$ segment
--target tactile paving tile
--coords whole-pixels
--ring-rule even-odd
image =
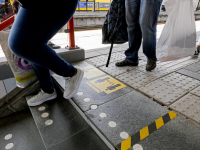
[[[200,86],[196,88],[189,93],[191,93],[195,95],[200,97]]]
[[[161,66],[157,65],[157,66],[154,70],[150,71],[146,71],[146,66],[142,66],[137,68],[138,70],[143,72],[148,75],[151,76],[158,78],[170,73],[174,71],[170,68],[165,68],[165,66]]]
[[[185,90],[191,90],[199,85],[200,85],[200,81],[197,80],[178,73],[174,73],[170,74],[161,78],[161,80],[162,80],[177,87],[181,88]]]
[[[168,83],[163,81],[159,79],[139,88],[140,92],[141,91],[158,101],[166,105],[169,105],[174,102],[181,97],[186,94],[186,91],[179,88],[173,85],[169,84]]]
[[[142,60],[141,61],[140,59],[139,64],[136,68],[136,66],[130,66],[118,67],[114,64],[116,63],[110,63],[108,67],[104,66],[100,67],[100,69],[113,76],[116,76],[131,70],[135,69],[139,66],[142,66],[146,64],[146,61]]]
[[[187,117],[192,119],[198,122],[199,124],[200,122],[200,97],[194,95],[189,93],[189,94],[186,95],[170,106],[170,108],[171,108],[187,116]]]
[[[149,83],[155,79],[156,79],[156,78],[149,76],[146,74],[142,72],[136,70],[132,70],[129,72],[127,72],[116,77],[118,79],[130,86],[136,89],[148,83]]]
[[[114,53],[110,56],[114,59],[116,60],[114,61],[116,61],[120,60],[125,59],[125,55],[122,54],[118,52],[119,53]],[[108,56],[108,55],[107,54],[107,56]]]
[[[107,61],[108,57],[104,55],[105,56],[101,56],[93,58],[87,60],[85,61],[97,67],[105,65]],[[115,58],[114,60],[111,56],[110,62],[114,62],[115,60]]]
[[[102,55],[104,56],[101,56],[93,58],[86,60],[86,61],[95,66],[98,67],[105,65],[107,62],[108,56],[106,55]],[[122,60],[126,57],[120,53],[115,53],[113,54],[112,54],[110,59],[110,63],[117,61]]]

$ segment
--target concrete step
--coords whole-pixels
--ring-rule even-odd
[[[18,113],[13,114],[3,118],[0,118],[0,149],[3,150],[9,149],[12,150],[45,150],[45,147],[43,143],[37,128],[35,124],[30,111],[29,110],[25,110]]]
[[[148,147],[152,142],[151,149],[160,149],[164,150],[173,149],[188,147],[197,148],[199,147],[200,133],[200,129],[186,120],[178,116],[173,112],[169,112],[169,110],[136,91],[113,78],[89,64],[85,62],[75,63],[74,65],[84,70],[85,74],[78,92],[72,99],[69,99],[70,102],[80,114],[111,150],[119,149],[123,150],[134,149],[133,147],[137,147],[150,150]],[[64,91],[64,82],[63,78],[57,75],[53,74],[53,76],[62,92]],[[185,137],[192,139],[187,142]],[[155,137],[158,141],[152,141]],[[164,142],[166,141],[173,141],[171,142]],[[138,143],[141,145],[134,145]],[[187,130],[183,129],[187,128]]]
[[[58,96],[55,100],[47,102],[39,106],[34,107],[30,107],[30,109],[38,129],[44,143],[46,149],[51,150],[60,150],[64,149],[77,150],[91,150],[96,149],[101,150],[105,150],[109,149],[107,147],[89,126],[73,107],[71,105],[68,100],[64,99],[62,94],[57,89]]]

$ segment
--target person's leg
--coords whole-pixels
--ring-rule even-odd
[[[161,7],[162,0],[141,0],[140,13],[140,17],[139,21],[142,33],[143,43],[143,51],[145,55],[146,55],[148,60],[157,60],[156,55],[156,33],[158,18],[160,10],[160,5]]]
[[[44,10],[32,10],[21,8],[19,11],[18,15],[12,28],[11,33],[9,39],[9,45],[12,51],[17,55],[31,62],[40,82],[42,89],[47,92],[53,87],[53,83],[49,71],[49,69],[62,76],[67,77],[71,77],[75,74],[76,70],[73,66],[68,63],[58,56],[47,44],[48,40],[52,38],[59,30],[64,25],[69,21],[75,10],[77,2],[71,2],[72,4],[65,7],[65,9],[57,10],[53,12],[55,14],[48,13],[44,13]],[[46,88],[49,87],[49,89]]]
[[[138,63],[138,52],[140,48],[141,44],[142,37],[141,32],[140,25],[139,27],[139,22],[140,4],[140,0],[125,0],[126,14],[126,19],[128,27],[127,28],[129,43],[129,48],[125,51],[126,59],[129,63],[136,64]]]

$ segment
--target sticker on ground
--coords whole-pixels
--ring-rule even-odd
[[[98,93],[105,92],[107,94],[109,94],[124,88],[127,86],[125,85],[124,84],[109,76],[105,76],[91,81],[85,83],[88,85]]]
[[[84,76],[85,78],[90,79],[101,76],[101,75],[105,75],[105,73],[92,66],[86,66],[88,67],[81,68],[84,72]]]

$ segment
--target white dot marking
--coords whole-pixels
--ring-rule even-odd
[[[84,98],[84,102],[89,102],[90,100],[90,98]]]
[[[53,120],[48,120],[44,123],[47,125],[51,125],[53,122]]]
[[[45,118],[49,116],[49,113],[44,113],[40,116],[43,118]]]
[[[110,121],[109,124],[110,127],[116,127],[116,123],[114,121]]]
[[[130,135],[126,132],[122,132],[121,131],[120,136],[122,139],[127,139],[129,136]]]
[[[46,107],[42,106],[37,109],[40,111],[44,111],[46,109],[44,108]]]
[[[91,109],[97,109],[99,107],[96,105],[91,105]]]
[[[14,144],[12,143],[10,143],[6,145],[5,149],[9,149],[13,148]]]
[[[104,113],[100,113],[99,117],[100,116],[102,118],[106,118],[107,115]]]
[[[143,148],[140,144],[136,144],[133,146],[133,150],[143,150]]]
[[[85,94],[82,92],[78,92],[77,95],[81,96],[81,95]]]
[[[9,135],[6,135],[4,139],[7,140],[11,139],[12,138],[12,134],[7,134]]]

